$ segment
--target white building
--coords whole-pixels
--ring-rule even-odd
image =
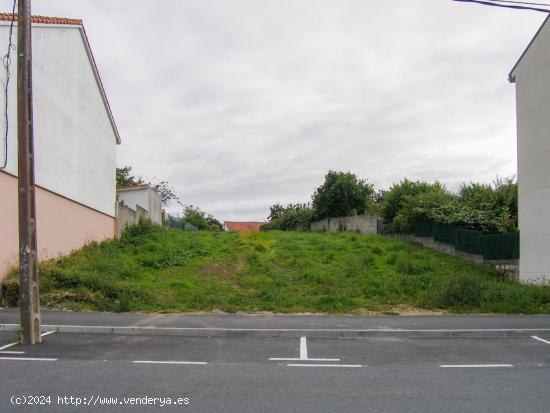
[[[86,243],[113,237],[115,233],[115,171],[116,145],[121,142],[88,40],[81,21],[72,19],[32,17],[35,166],[38,250],[40,259],[55,257],[81,247]],[[8,268],[17,264],[18,256],[17,145],[16,52],[13,53],[11,70],[12,74],[8,92],[9,115],[9,132],[7,142],[7,154],[4,148],[5,124],[2,113],[0,130],[0,168],[7,156],[7,166],[0,170],[0,279],[5,275]],[[12,14],[0,14],[0,44],[7,48]],[[4,108],[4,93],[0,97],[0,108]],[[17,22],[12,40],[17,40]],[[5,71],[1,71],[0,77],[5,83]]]
[[[162,224],[162,196],[148,184],[137,185],[124,187],[117,187],[117,200],[122,203],[136,213],[140,207],[144,212],[146,217],[150,219],[153,222],[160,225]]]
[[[518,147],[519,218],[520,236],[520,280],[524,282],[550,282],[550,25],[548,16],[510,74],[510,81],[516,84]]]

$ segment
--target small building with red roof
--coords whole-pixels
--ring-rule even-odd
[[[260,231],[262,225],[266,225],[266,222],[242,222],[228,221],[224,221],[224,230],[231,232],[251,232]]]

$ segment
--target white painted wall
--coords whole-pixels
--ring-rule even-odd
[[[160,194],[148,187],[118,191],[117,194],[119,201],[123,201],[125,205],[134,210],[136,210],[136,206],[138,205],[142,208],[148,211],[148,217],[154,222],[160,225],[162,222],[162,215],[161,198]]]
[[[37,185],[108,215],[115,217],[115,189],[116,136],[108,115],[80,30],[79,26],[35,25],[33,29],[33,75],[34,97],[35,172]],[[9,112],[10,126],[8,144],[8,165],[6,172],[17,175],[17,150],[16,139],[17,119],[16,112],[16,54],[14,53],[12,65],[12,74],[9,92]],[[8,45],[8,26],[4,21],[0,26],[0,44]],[[3,136],[5,129],[4,122],[0,122],[0,132]],[[4,107],[4,94],[0,98],[0,110]],[[0,161],[4,156],[3,146],[0,150]],[[5,74],[2,70],[0,78],[5,82]],[[16,30],[13,38],[16,42],[17,35]]]
[[[545,24],[512,74],[515,78],[516,88],[518,141],[519,220],[520,232],[520,280],[526,282],[550,282],[550,21]]]

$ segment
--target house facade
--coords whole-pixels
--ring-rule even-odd
[[[39,260],[69,253],[91,241],[99,241],[115,236],[115,193],[116,145],[121,142],[88,40],[81,20],[34,16],[32,20],[35,175],[38,249]],[[18,258],[17,121],[16,58],[14,51],[8,95],[8,128],[7,145],[3,142],[7,124],[2,121],[0,125],[0,167],[7,158],[6,168],[0,169],[0,278],[4,278],[9,268],[17,264]],[[7,45],[12,14],[0,14],[0,44]],[[15,23],[13,42],[17,40],[17,23]],[[4,94],[0,98],[0,107],[4,108]],[[0,76],[5,83],[5,70]]]
[[[511,72],[509,78],[516,86],[518,149],[519,218],[520,236],[520,280],[524,282],[537,283],[550,282],[550,109],[550,16],[543,24]]]

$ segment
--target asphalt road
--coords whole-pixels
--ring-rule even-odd
[[[7,412],[240,412],[550,412],[550,334],[507,338],[418,338],[376,337],[356,339],[331,339],[289,338],[282,339],[243,337],[237,338],[187,337],[147,335],[75,334],[52,333],[43,337],[44,342],[37,346],[12,345],[0,351],[0,412]],[[47,403],[39,406],[18,406],[11,404],[31,395],[45,397],[30,400]],[[11,343],[13,334],[0,333],[0,348]],[[182,405],[161,407],[162,400],[168,397],[174,402],[180,397]],[[136,406],[126,397],[149,403]],[[104,405],[108,399],[117,405]]]

